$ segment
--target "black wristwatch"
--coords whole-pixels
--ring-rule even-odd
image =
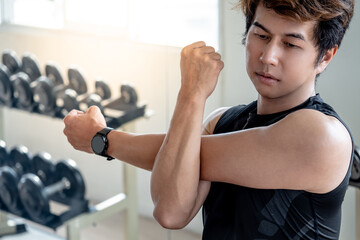
[[[94,137],[92,138],[91,145],[93,152],[98,155],[103,156],[107,158],[107,160],[110,160],[115,159],[107,154],[108,144],[107,134],[114,129],[107,127],[96,133]]]

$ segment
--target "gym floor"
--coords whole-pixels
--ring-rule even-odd
[[[140,217],[139,222],[139,240],[201,240],[201,235],[184,230],[175,230],[169,231],[161,227],[155,220],[147,218]],[[81,239],[92,240],[106,239],[107,240],[125,240],[124,231],[124,217],[122,212],[101,222],[94,226],[84,229],[81,233]],[[30,222],[27,225],[28,232],[16,235],[3,237],[2,239],[7,240],[56,240],[65,239],[65,227],[60,227],[56,232]]]

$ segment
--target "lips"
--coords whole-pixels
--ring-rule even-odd
[[[272,75],[268,73],[262,72],[257,72],[255,73],[259,80],[264,83],[268,85],[272,85],[275,84],[280,81],[280,80],[275,77]]]
[[[262,72],[256,72],[256,76],[257,75],[261,77],[267,78],[272,80],[279,81],[279,79],[278,79],[272,75],[268,73]]]

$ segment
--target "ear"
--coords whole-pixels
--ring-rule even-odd
[[[337,45],[332,48],[326,51],[326,52],[320,61],[317,65],[315,71],[316,69],[316,75],[322,73],[326,68],[332,59],[335,55],[338,49],[338,47]]]

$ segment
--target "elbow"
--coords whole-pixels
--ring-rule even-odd
[[[167,211],[158,207],[155,207],[153,214],[153,215],[156,220],[163,228],[175,230],[181,229],[185,227],[188,223],[187,218],[182,216],[184,214],[179,214],[172,211]]]

